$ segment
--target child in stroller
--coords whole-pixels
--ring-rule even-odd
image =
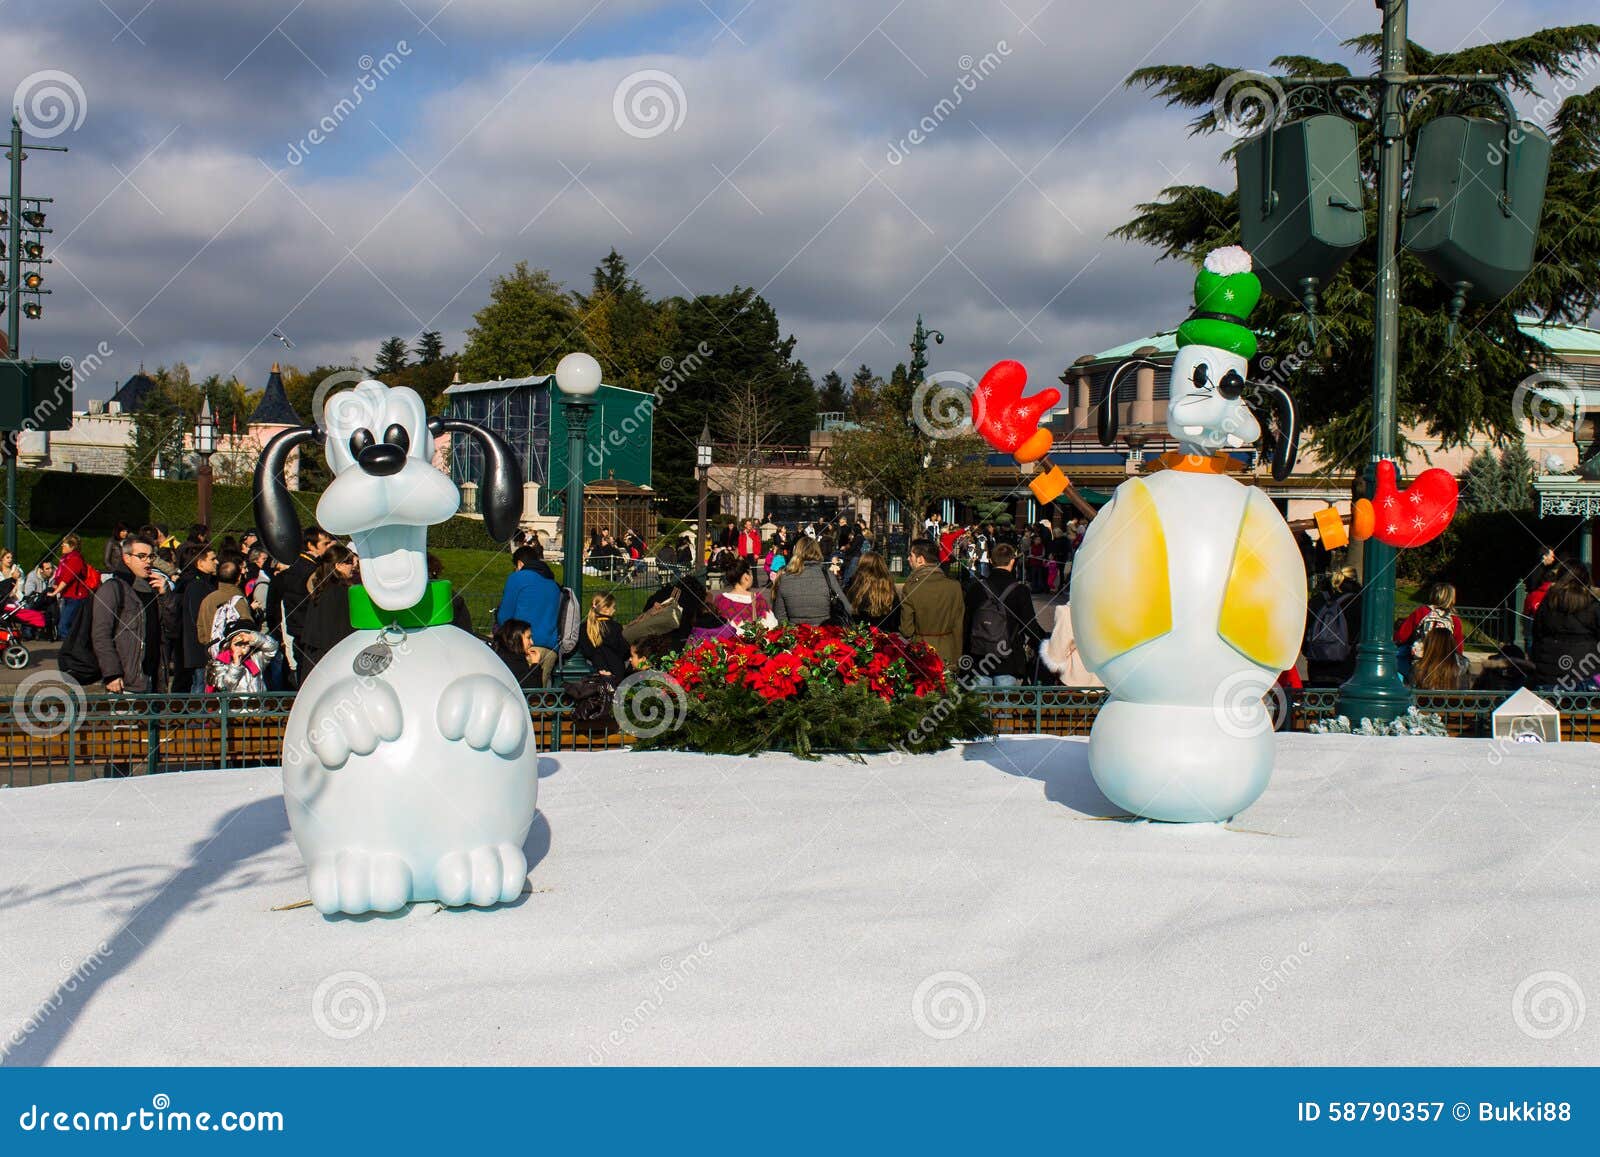
[[[5,665],[13,669],[24,669],[31,660],[31,654],[25,645],[25,639],[43,634],[47,625],[42,608],[47,597],[42,591],[19,599],[8,599],[0,608],[0,647]]]

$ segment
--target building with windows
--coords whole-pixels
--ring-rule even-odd
[[[568,436],[566,409],[553,375],[467,383],[456,381],[445,390],[447,415],[480,423],[501,436],[516,453],[525,479],[524,524],[553,529],[563,510],[562,493],[566,483]],[[651,494],[655,395],[603,384],[589,402],[592,406],[583,476],[586,483],[617,480]],[[470,514],[477,480],[482,477],[482,452],[475,439],[451,436],[447,465],[453,481],[464,489],[464,511]],[[654,525],[636,528],[653,538]]]
[[[19,439],[19,461],[25,468],[160,478],[187,476],[197,465],[191,429],[183,429],[173,447],[173,461],[155,460],[130,470],[129,451],[135,444],[135,418],[145,406],[158,384],[141,370],[128,378],[107,400],[89,400],[84,410],[74,412],[71,427],[65,431],[24,433]],[[278,364],[273,363],[261,399],[243,428],[220,431],[212,465],[221,484],[248,484],[263,448],[278,432],[302,424],[287,397]],[[299,451],[294,451],[285,467],[288,486],[297,488]]]

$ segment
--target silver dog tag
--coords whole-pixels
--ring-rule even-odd
[[[389,647],[382,643],[376,643],[365,648],[357,654],[353,662],[354,673],[359,676],[371,677],[380,675],[393,662]]]
[[[404,629],[392,624],[383,629],[377,641],[359,652],[353,662],[353,671],[357,676],[374,677],[380,675],[389,667],[393,660],[393,649],[397,643],[404,642],[406,636]]]

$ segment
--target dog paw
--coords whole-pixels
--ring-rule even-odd
[[[387,912],[399,910],[411,899],[412,877],[406,862],[397,855],[347,850],[319,859],[308,868],[308,878],[313,906],[324,915],[342,913],[354,915],[372,911]]]
[[[445,739],[464,741],[476,750],[491,750],[504,757],[513,757],[521,752],[530,730],[529,708],[526,700],[492,676],[480,673],[460,677],[449,684],[440,696],[436,712],[437,725]]]
[[[323,691],[313,705],[307,731],[307,742],[321,764],[330,771],[341,767],[351,755],[366,755],[375,750],[380,742],[397,740],[402,733],[403,715],[398,695],[389,683],[377,680],[362,680],[352,676],[340,679]]]
[[[436,899],[445,907],[473,906],[486,907],[515,900],[522,892],[527,876],[527,861],[521,848],[505,842],[495,845],[448,853],[439,859],[435,872]]]

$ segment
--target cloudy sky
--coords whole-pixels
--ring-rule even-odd
[[[177,359],[260,386],[272,361],[369,363],[381,337],[438,328],[456,349],[495,276],[523,258],[576,287],[613,244],[655,294],[700,293],[753,284],[771,299],[814,374],[900,360],[917,312],[948,335],[933,368],[976,372],[1007,356],[1050,378],[1076,357],[1175,324],[1185,310],[1188,276],[1147,248],[1107,239],[1133,206],[1172,182],[1232,182],[1217,163],[1220,140],[1187,138],[1186,116],[1119,86],[1130,70],[1148,63],[1211,61],[1256,68],[1286,50],[1339,58],[1338,40],[1378,26],[1366,0],[691,0],[9,0],[0,45],[27,122],[69,154],[32,153],[25,191],[54,197],[45,320],[24,324],[23,354],[79,357],[109,350],[79,395],[104,398],[132,370]],[[1437,51],[1592,18],[1592,0],[1415,0],[1411,36]],[[920,144],[910,136],[926,116],[939,122]],[[957,92],[959,108],[934,111]]]

